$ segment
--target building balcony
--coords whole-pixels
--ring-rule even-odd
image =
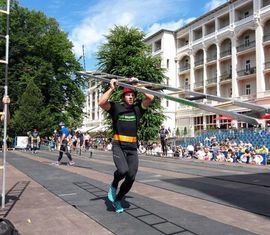
[[[194,88],[198,88],[203,87],[203,81],[199,81],[194,83]]]
[[[204,62],[204,60],[203,59],[200,59],[196,60],[194,64],[195,64],[195,67],[198,66],[202,65]]]
[[[227,80],[231,80],[232,79],[232,75],[231,72],[224,72],[224,73],[220,75],[220,82],[227,81]]]
[[[256,67],[251,67],[253,68],[241,70],[237,71],[238,76],[240,77],[248,75],[251,75],[256,73]]]
[[[179,69],[179,73],[185,71],[186,71],[190,69],[190,64],[185,64],[187,65],[181,65],[183,66],[180,65]]]
[[[256,44],[255,40],[250,42],[245,42],[245,43],[238,46],[237,48],[237,52],[245,51],[246,50],[251,48],[255,48],[255,44]]]
[[[263,41],[265,42],[270,41],[270,34],[266,34],[265,36],[264,34]]]
[[[266,69],[270,69],[270,61],[266,61],[268,62],[265,62],[265,64],[264,68]]]
[[[209,62],[213,61],[217,59],[217,55],[211,55],[213,56],[208,56],[207,58],[207,62]]]
[[[231,49],[227,50],[225,50],[221,52],[220,53],[220,58],[221,58],[231,55]]]
[[[188,90],[189,92],[190,88],[190,84],[186,85],[183,85],[179,87],[181,90]]]
[[[262,7],[265,7],[270,5],[270,1],[268,0],[263,0],[262,3]]]
[[[208,79],[207,78],[206,82],[207,87],[208,85],[212,85],[217,83],[217,77],[212,77],[214,78]]]

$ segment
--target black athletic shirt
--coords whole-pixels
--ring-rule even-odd
[[[107,112],[111,115],[113,128],[113,133],[116,134],[133,137],[137,137],[137,122],[137,117],[139,121],[145,111],[146,110],[142,108],[142,104],[141,103],[139,104],[130,106],[124,103],[120,103],[110,102],[111,107],[109,111]]]

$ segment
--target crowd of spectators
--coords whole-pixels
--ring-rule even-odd
[[[265,145],[253,147],[251,143],[247,143],[241,142],[238,145],[235,140],[231,140],[227,139],[223,141],[218,142],[214,135],[203,143],[198,143],[194,145],[188,145],[184,147],[180,145],[176,146],[170,145],[167,146],[167,157],[173,157],[191,159],[195,159],[207,161],[227,162],[236,163],[241,163],[261,165],[265,161],[264,157],[268,156],[269,150]],[[161,144],[155,143],[146,146],[142,144],[139,149],[141,153],[145,153],[147,155],[158,156],[163,157]]]

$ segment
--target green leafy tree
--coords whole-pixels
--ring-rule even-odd
[[[17,134],[22,135],[20,134],[24,134],[28,131],[30,131],[34,128],[42,128],[41,124],[45,121],[43,121],[46,117],[44,114],[42,106],[43,106],[43,100],[44,100],[40,90],[35,84],[31,78],[28,78],[28,83],[24,93],[23,93],[21,98],[20,100],[20,104],[19,109],[15,111],[14,117],[11,122],[11,125],[17,130]]]
[[[180,131],[178,127],[177,126],[176,132],[176,136],[179,137],[180,135]]]
[[[145,34],[136,28],[123,26],[116,26],[110,30],[110,34],[106,36],[107,42],[100,47],[97,53],[98,64],[101,71],[112,74],[128,77],[134,76],[141,80],[157,83],[161,83],[164,79],[163,71],[160,67],[160,58],[151,56],[150,53],[150,49],[143,41]],[[140,139],[145,141],[152,140],[157,138],[160,126],[164,119],[164,115],[162,113],[161,103],[159,98],[155,98],[154,102],[143,116],[138,134]],[[121,94],[119,88],[117,92],[113,93],[112,100],[121,101]],[[143,100],[143,95],[139,94],[137,98],[139,100]],[[108,115],[105,122],[110,123]],[[107,89],[106,84],[103,89]]]
[[[187,127],[184,127],[184,130],[183,133],[185,137],[187,134]]]
[[[49,114],[49,118],[44,119],[47,123],[46,130],[52,130],[57,127],[58,121],[64,121],[71,127],[75,128],[81,125],[83,114],[84,95],[81,88],[84,86],[84,80],[74,72],[82,69],[80,64],[76,59],[72,50],[73,44],[69,41],[67,33],[61,31],[59,25],[55,19],[47,17],[43,12],[31,11],[20,6],[17,1],[12,1],[10,20],[10,45],[9,68],[9,94],[11,98],[11,103],[10,107],[11,113],[11,119],[13,119],[14,113],[19,109],[22,104],[22,96],[25,91],[28,84],[28,78],[31,78],[34,84],[40,89],[43,100],[40,112]],[[18,121],[16,126],[11,126],[10,132],[17,133],[25,128]],[[0,22],[1,34],[6,29],[5,20],[1,18]],[[4,40],[0,41],[0,55],[4,55]]]

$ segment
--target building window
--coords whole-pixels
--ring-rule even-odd
[[[186,77],[184,85],[184,89],[189,89],[189,79],[187,78]]]
[[[169,107],[169,102],[170,101],[166,100],[166,107]]]
[[[250,84],[246,84],[245,91],[245,95],[250,95],[251,93],[251,85]]]
[[[246,64],[245,68],[246,72],[249,72],[251,67],[250,64],[250,60],[246,60]]]
[[[245,35],[244,42],[245,47],[249,47],[250,42],[250,38],[248,34],[246,37]]]
[[[167,69],[169,69],[169,59],[167,59]]]
[[[154,50],[155,52],[161,50],[161,39],[157,41],[154,43]]]
[[[197,131],[203,130],[203,117],[202,116],[200,117],[194,117],[194,130]]]

